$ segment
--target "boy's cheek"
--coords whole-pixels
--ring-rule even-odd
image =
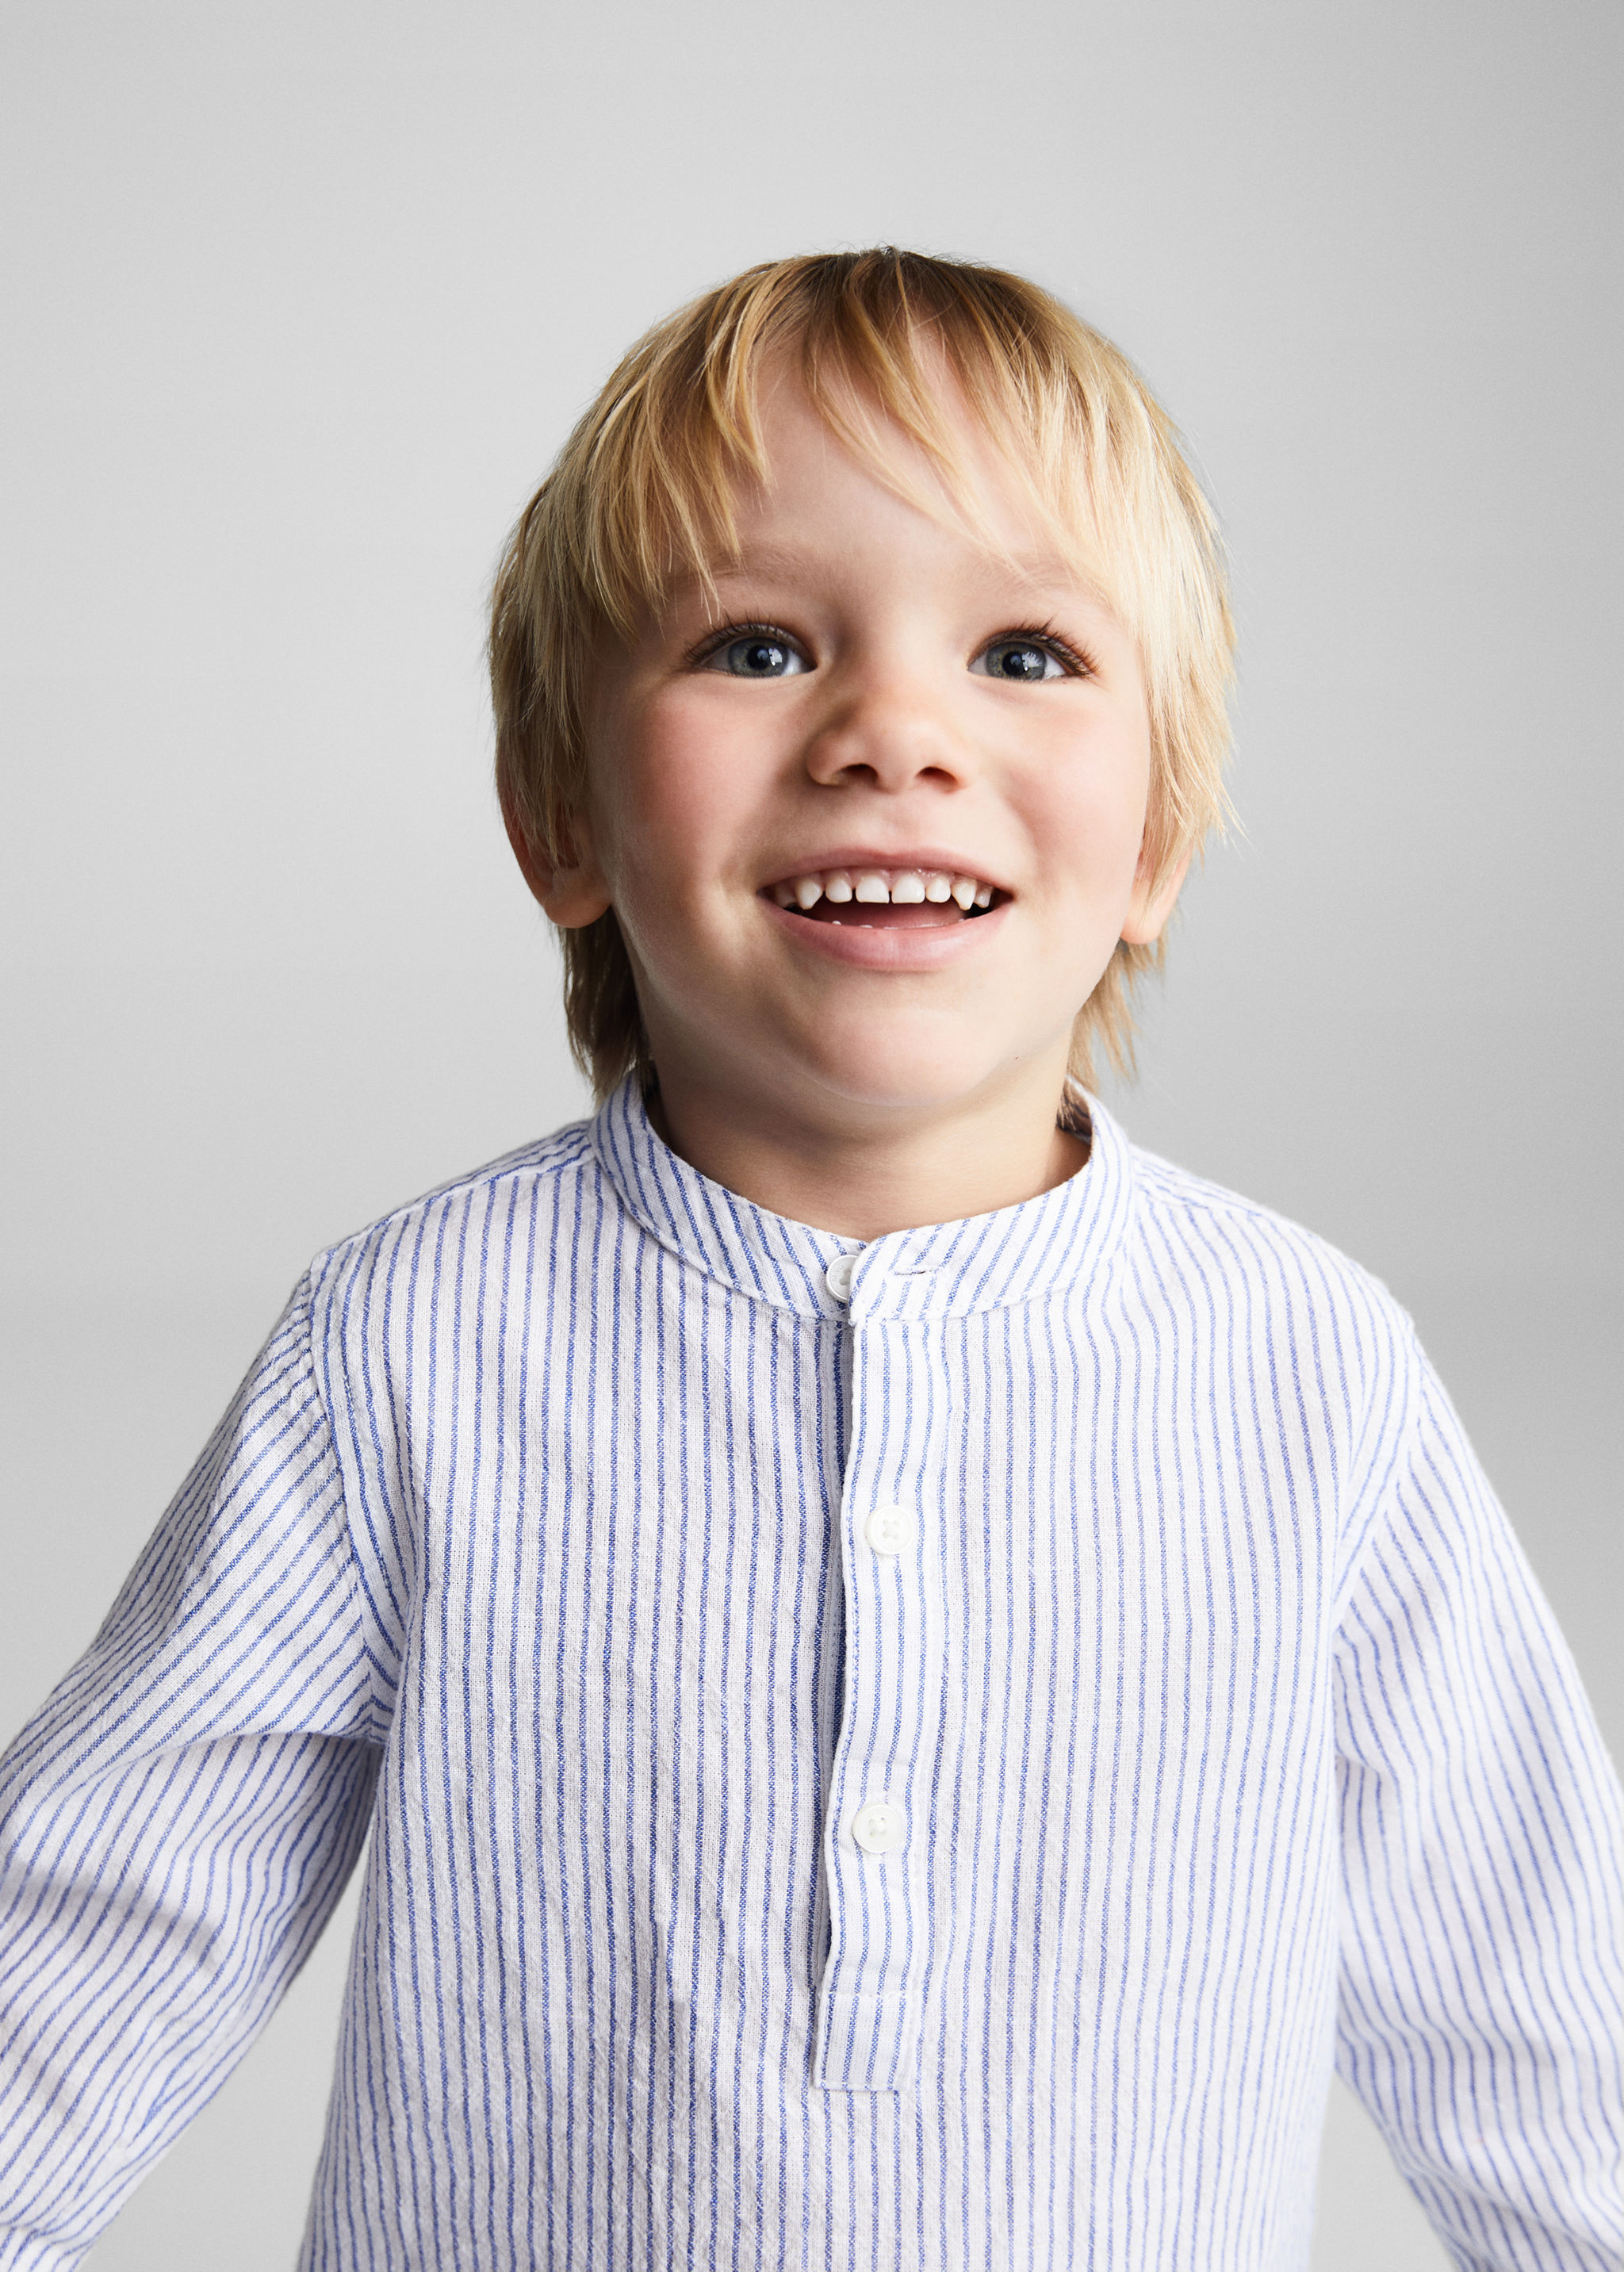
[[[608,721],[610,729],[594,737],[589,761],[598,799],[617,833],[628,837],[656,826],[666,840],[699,818],[715,803],[718,788],[737,764],[736,738],[725,719],[692,716],[670,700],[633,707]]]

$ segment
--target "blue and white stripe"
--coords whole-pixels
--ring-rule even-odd
[[[365,1845],[363,1899],[304,2261],[309,2268],[728,2268],[1246,2272],[1306,2265],[1319,2134],[1334,2059],[1365,2097],[1460,2266],[1617,2269],[1623,2006],[1619,1794],[1565,1649],[1405,1318],[1364,1274],[1297,1228],[1133,1150],[1100,1110],[1087,1170],[1029,1203],[862,1245],[770,1215],[706,1180],[662,1144],[630,1084],[597,1115],[426,1199],[318,1258],[91,1648],[6,1755],[0,1912],[0,2267],[70,2267],[266,2022]],[[846,1299],[825,1274],[854,1253]]]

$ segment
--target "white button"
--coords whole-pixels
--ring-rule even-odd
[[[864,1535],[870,1546],[876,1553],[886,1556],[897,1556],[912,1542],[913,1524],[909,1512],[900,1506],[875,1509],[866,1519]]]
[[[836,1300],[843,1303],[849,1299],[853,1272],[857,1257],[851,1253],[843,1253],[836,1256],[826,1270],[825,1276],[828,1291]]]
[[[869,1853],[880,1854],[898,1850],[903,1843],[904,1827],[902,1807],[885,1797],[867,1799],[859,1806],[852,1820],[852,1834],[857,1844]]]

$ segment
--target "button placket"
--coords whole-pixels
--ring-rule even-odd
[[[921,1543],[921,1510],[903,1497],[916,1484],[912,1412],[919,1403],[909,1378],[914,1334],[872,1312],[887,1299],[886,1279],[871,1266],[864,1272],[858,1316],[852,1320],[850,1449],[843,1484],[841,1528],[846,1598],[846,1679],[826,1819],[824,1849],[829,1899],[830,1943],[818,1995],[818,2031],[811,2080],[820,2087],[869,2090],[914,2089],[926,1933],[927,1833],[916,1782],[924,1764],[924,1731],[936,1718],[943,1674],[940,1614]]]

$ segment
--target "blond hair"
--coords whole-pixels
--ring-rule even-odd
[[[759,383],[769,357],[791,355],[812,404],[849,449],[914,503],[985,533],[943,381],[950,380],[1040,527],[1096,588],[1137,644],[1144,674],[1152,744],[1146,855],[1157,883],[1223,825],[1233,632],[1217,525],[1164,412],[1122,354],[1039,287],[1008,272],[885,248],[764,263],[700,297],[652,329],[617,365],[511,533],[494,584],[490,644],[498,794],[513,824],[549,864],[567,864],[568,821],[585,803],[587,673],[596,639],[627,635],[682,566],[700,573],[736,549],[735,500],[742,482],[768,476],[759,414]],[[612,908],[590,925],[562,930],[570,1043],[599,1097],[651,1061],[627,954]],[[1131,1065],[1133,987],[1162,958],[1156,945],[1120,944],[1074,1024],[1070,1072],[1087,1085],[1096,1042],[1121,1070]],[[915,444],[940,488],[933,496],[897,469],[897,433]]]

